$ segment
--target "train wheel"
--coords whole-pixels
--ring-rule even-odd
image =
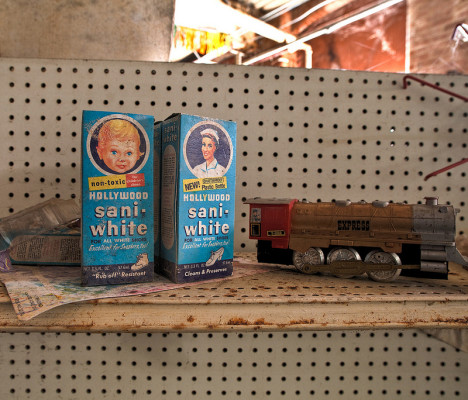
[[[325,260],[324,253],[320,248],[316,248],[311,247],[307,251],[303,253],[298,251],[293,251],[293,263],[296,268],[301,272],[311,274],[316,272],[309,267],[316,265],[323,265]]]
[[[337,248],[329,252],[327,256],[327,264],[330,264],[336,261],[360,261],[361,259],[359,254],[355,249],[351,248]],[[348,279],[353,277],[356,275],[338,274],[334,274],[336,277]]]
[[[384,264],[401,265],[402,263],[399,257],[396,253],[390,253],[380,250],[373,250],[366,255],[365,261],[366,263],[375,264]],[[381,271],[371,271],[367,272],[369,278],[375,281],[380,282],[390,282],[396,279],[401,273],[401,269],[393,269],[395,270]]]

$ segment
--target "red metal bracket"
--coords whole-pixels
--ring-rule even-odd
[[[448,90],[440,87],[436,85],[411,75],[405,75],[403,79],[403,85],[404,89],[406,89],[408,85],[408,80],[411,79],[416,81],[420,83],[424,86],[426,85],[432,88],[445,93],[451,96],[461,99],[466,102],[468,101],[468,97],[463,96]]]
[[[435,171],[425,176],[424,181],[426,181],[430,178],[439,174],[447,171],[458,166],[467,162],[468,162],[468,158],[466,158],[459,161],[457,162],[449,165],[441,169]]]

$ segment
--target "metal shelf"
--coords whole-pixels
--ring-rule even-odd
[[[208,282],[199,285],[139,296],[88,301],[62,306],[46,312],[26,322],[19,321],[14,313],[10,300],[4,289],[0,292],[0,330],[5,332],[38,331],[73,332],[102,332],[215,331],[238,330],[246,331],[259,330],[306,330],[400,328],[406,327],[433,328],[465,328],[468,321],[468,274],[459,265],[452,265],[448,281],[403,277],[392,283],[377,283],[362,277],[351,279],[343,279],[332,276],[307,275],[297,272],[291,267],[273,267],[270,272],[212,283]],[[237,263],[249,264],[254,262],[255,255],[249,253],[242,253],[237,256]]]

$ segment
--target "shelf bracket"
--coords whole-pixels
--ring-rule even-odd
[[[424,86],[428,86],[434,89],[445,93],[451,96],[461,99],[466,102],[468,101],[468,97],[463,96],[443,88],[431,83],[424,80],[411,75],[405,75],[403,79],[403,88],[406,89],[408,85],[408,80],[414,80],[420,83]]]

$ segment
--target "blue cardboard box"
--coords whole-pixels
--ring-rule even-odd
[[[160,224],[160,210],[161,172],[161,125],[160,121],[155,122],[154,131],[154,174],[153,172],[154,180],[154,248],[154,252],[155,270],[158,269],[158,265],[160,264],[160,239],[161,235]]]
[[[176,283],[191,282],[228,276],[232,274],[235,206],[236,144],[236,123],[191,115],[177,114],[160,123],[162,139],[161,150],[161,241],[160,250],[161,264],[158,270]]]
[[[95,111],[84,111],[82,125],[82,284],[86,286],[142,282],[152,281],[154,277],[154,217],[153,176],[154,146],[153,142],[154,128],[154,120],[153,116]]]

